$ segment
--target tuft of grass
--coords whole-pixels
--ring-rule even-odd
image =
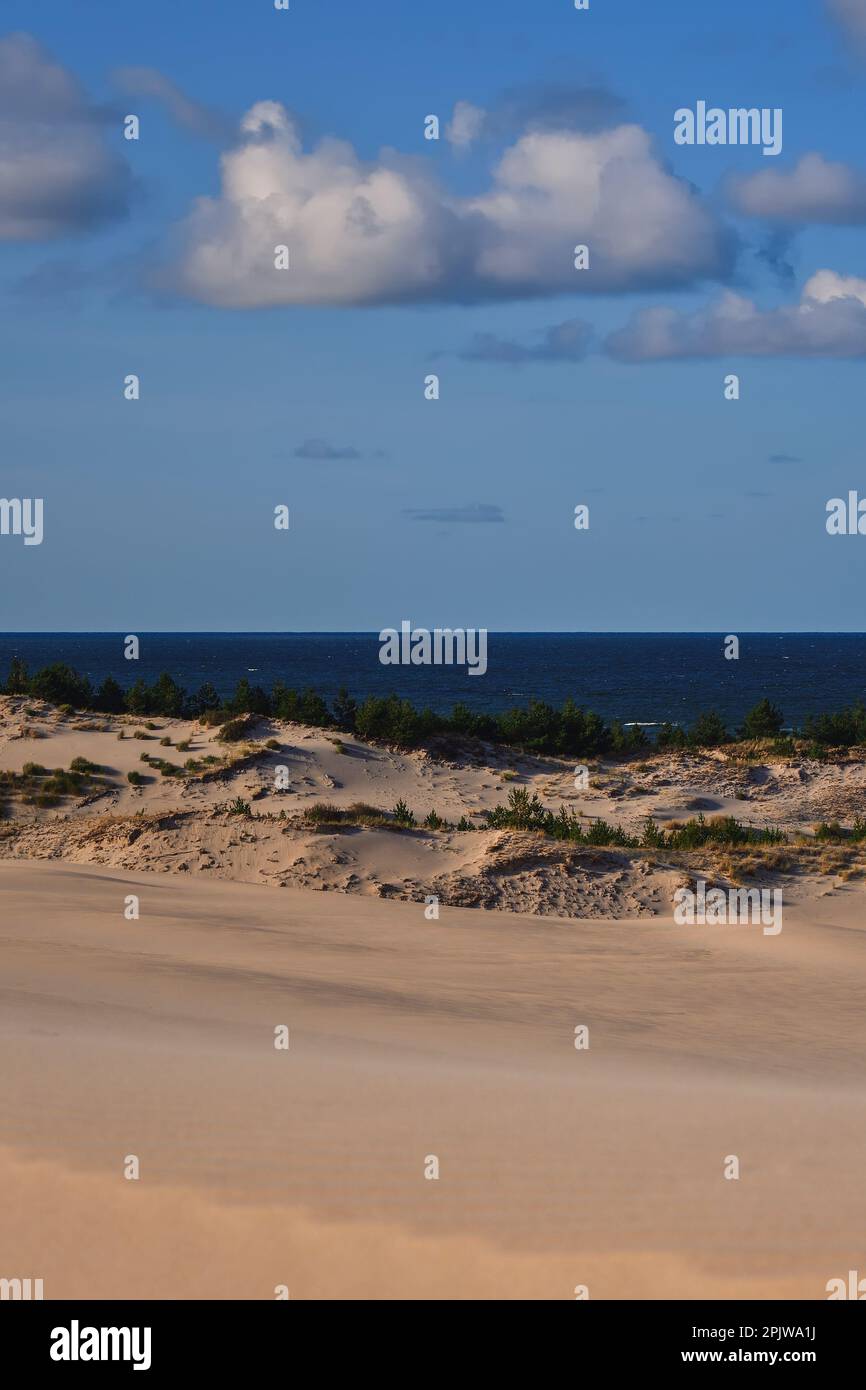
[[[94,763],[83,757],[76,757],[70,764],[70,769],[73,771],[90,774],[98,774],[104,771],[103,767]]]
[[[223,724],[219,731],[218,740],[225,742],[240,742],[248,735],[252,721],[250,716],[242,716],[231,720]]]
[[[157,760],[153,759],[150,766],[157,767],[162,776],[181,778],[186,775],[185,769],[178,765],[162,759]]]
[[[44,783],[44,791],[49,794],[57,794],[61,796],[70,796],[81,795],[86,789],[87,785],[85,777],[82,773],[73,770],[67,771],[57,768]]]
[[[304,819],[313,824],[332,823],[338,823],[343,819],[344,813],[341,809],[330,803],[316,803],[304,809]]]
[[[363,802],[356,802],[345,808],[340,808],[330,803],[316,803],[312,806],[304,808],[303,816],[306,823],[315,827],[345,825],[371,828],[392,829],[398,828],[393,818],[386,811]]]

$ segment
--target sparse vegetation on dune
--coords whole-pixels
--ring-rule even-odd
[[[768,751],[777,756],[826,756],[827,750],[866,747],[866,706],[860,703],[836,712],[808,717],[800,731],[784,733],[784,714],[767,699],[762,700],[746,714],[740,727],[732,733],[715,710],[701,713],[689,728],[669,722],[658,727],[653,745],[642,727],[606,720],[569,699],[560,709],[538,699],[497,713],[477,712],[461,702],[447,715],[417,707],[397,696],[370,696],[358,703],[342,688],[330,706],[316,690],[295,691],[278,680],[269,693],[243,677],[230,698],[222,698],[210,682],[191,695],[165,672],[150,687],[141,679],[126,691],[110,676],[98,688],[61,662],[30,675],[24,663],[15,657],[3,690],[6,694],[40,699],[70,713],[77,710],[171,718],[195,718],[220,729],[224,741],[245,739],[258,720],[269,717],[357,735],[361,738],[411,748],[452,740],[488,741],[542,754],[585,757],[644,753],[648,750],[727,748],[742,742],[768,741]],[[158,728],[149,718],[144,729]],[[148,737],[140,728],[132,736]]]
[[[780,831],[771,829],[757,830],[742,824],[730,815],[706,819],[703,814],[682,824],[663,829],[650,817],[646,817],[641,835],[630,835],[619,825],[611,825],[599,817],[586,823],[574,809],[562,806],[558,812],[546,809],[536,793],[531,794],[524,788],[512,788],[506,803],[483,813],[490,828],[508,828],[539,831],[556,839],[589,845],[629,848],[686,850],[703,848],[708,845],[776,845],[786,843],[787,837]]]
[[[73,759],[69,769],[50,769],[34,762],[25,763],[20,774],[13,771],[0,771],[0,801],[4,809],[3,813],[8,815],[14,797],[22,806],[33,806],[43,809],[55,807],[65,798],[82,797],[107,786],[106,770],[83,757]]]
[[[270,695],[242,680],[229,700],[206,687],[191,699],[168,677],[109,694],[114,717],[108,722],[75,716],[87,683],[60,667],[31,678],[18,669],[5,722],[15,738],[33,730],[49,738],[38,747],[19,744],[19,757],[30,757],[19,773],[0,773],[0,812],[4,855],[13,836],[51,836],[52,853],[65,854],[65,839],[82,822],[95,826],[100,796],[113,787],[146,813],[151,801],[185,803],[195,781],[184,825],[193,845],[205,822],[216,821],[235,844],[265,843],[270,835],[314,838],[310,832],[347,832],[343,844],[334,839],[335,864],[353,864],[354,856],[378,858],[382,843],[348,834],[353,829],[406,835],[398,862],[406,875],[466,873],[482,880],[512,852],[541,876],[558,874],[568,896],[592,863],[612,864],[640,889],[658,869],[720,875],[736,883],[758,875],[796,873],[846,880],[866,874],[866,775],[854,766],[866,749],[866,711],[859,706],[807,720],[799,731],[785,730],[782,712],[764,699],[732,731],[711,711],[687,729],[663,725],[652,743],[640,729],[629,729],[569,702],[558,709],[539,700],[498,714],[475,713],[463,704],[443,716],[392,696],[356,702],[343,691],[330,706],[313,691],[295,692],[277,683]],[[86,728],[156,745],[138,755],[140,771],[126,771],[135,757],[133,743],[119,769],[110,767],[115,743],[85,739]],[[293,781],[293,798],[272,812],[273,771],[282,753],[307,774]],[[51,736],[76,737],[95,757],[75,756],[68,768],[49,768]],[[272,725],[270,720],[293,720],[327,731],[315,740]],[[324,842],[302,871],[313,882],[331,846]],[[262,853],[262,877],[284,873],[280,857]],[[206,735],[165,721],[194,716],[213,731]],[[738,819],[743,802],[752,802],[762,824]],[[67,694],[60,720],[46,694]],[[383,807],[349,797],[368,795],[377,784]],[[592,774],[570,788],[575,761]],[[107,714],[104,687],[87,697]],[[839,770],[802,764],[812,758],[840,763]],[[315,795],[335,796],[342,803],[312,802]],[[419,748],[425,756],[407,758],[402,752]],[[553,878],[540,890],[555,897]],[[242,872],[252,872],[246,847]]]
[[[317,803],[304,809],[302,817],[305,824],[318,828],[342,826],[353,826],[390,829],[401,828],[392,815],[384,810],[359,801],[347,807],[341,808],[329,803]]]

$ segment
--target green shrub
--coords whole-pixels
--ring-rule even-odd
[[[219,708],[203,710],[199,715],[199,723],[206,727],[212,727],[226,723],[226,711]]]
[[[796,745],[792,737],[788,736],[787,737],[774,739],[770,751],[773,756],[791,758],[796,756],[797,752]]]
[[[862,702],[834,713],[808,717],[803,728],[804,736],[818,745],[838,747],[850,747],[866,742],[866,709]]]
[[[91,774],[97,774],[102,772],[103,768],[83,757],[79,756],[72,760],[69,768],[73,771]]]
[[[218,737],[220,741],[229,742],[238,742],[244,740],[248,735],[250,728],[250,721],[248,717],[240,717],[226,722],[220,729]]]
[[[837,819],[829,823],[823,822],[816,826],[814,830],[814,839],[819,842],[839,842],[849,837],[849,832],[844,829]]]
[[[782,713],[767,699],[763,699],[748,712],[738,735],[745,739],[756,739],[774,737],[780,733],[784,721]]]
[[[620,825],[613,826],[599,817],[585,828],[576,812],[563,806],[555,813],[545,808],[535,792],[531,797],[525,788],[515,788],[510,791],[507,805],[496,807],[483,813],[489,827],[539,831],[554,838],[586,845],[631,848],[697,849],[709,844],[726,845],[773,845],[787,842],[783,832],[769,829],[758,830],[742,825],[730,816],[707,821],[702,815],[666,832],[647,816],[641,837],[630,836]]]
[[[67,772],[58,768],[44,784],[44,790],[49,793],[56,793],[60,795],[80,795],[85,787],[85,780],[82,774],[74,771]]]
[[[698,715],[689,732],[689,743],[694,746],[705,747],[711,747],[721,745],[729,740],[728,732],[720,716],[714,710]]]
[[[640,843],[643,848],[662,848],[665,843],[665,837],[664,833],[650,815],[645,821]]]

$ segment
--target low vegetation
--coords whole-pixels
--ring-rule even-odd
[[[24,806],[33,806],[44,809],[59,806],[64,799],[85,797],[109,785],[104,768],[81,757],[73,759],[69,769],[49,769],[35,762],[26,762],[20,773],[0,770],[0,804],[4,808],[2,813],[7,815],[13,798]]]
[[[243,678],[230,697],[221,696],[209,681],[191,695],[165,672],[150,686],[141,678],[126,691],[110,676],[95,689],[89,680],[61,662],[30,675],[24,662],[15,657],[2,691],[7,694],[41,699],[71,713],[75,710],[138,715],[144,724],[132,736],[145,739],[157,726],[148,716],[200,719],[220,728],[219,738],[227,742],[244,740],[257,719],[270,717],[343,732],[408,748],[426,745],[437,739],[476,739],[552,755],[583,757],[637,753],[652,746],[644,729],[609,721],[569,699],[560,709],[540,700],[494,713],[475,711],[461,702],[448,715],[420,708],[396,696],[371,696],[359,703],[342,688],[330,705],[315,689],[293,690],[278,680],[269,692]],[[785,731],[783,713],[766,698],[749,711],[737,729],[729,730],[717,711],[701,713],[689,727],[667,722],[656,731],[655,746],[661,749],[717,748],[740,741],[769,740],[777,756],[826,756],[827,750],[866,746],[866,706],[860,703],[833,713],[809,716],[800,731]]]

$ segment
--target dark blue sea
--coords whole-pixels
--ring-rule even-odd
[[[330,699],[343,684],[356,698],[392,692],[442,712],[462,700],[476,710],[493,711],[537,697],[557,705],[569,697],[606,717],[649,725],[666,720],[688,723],[701,711],[715,708],[731,727],[764,695],[780,707],[788,724],[799,724],[808,713],[838,708],[866,697],[866,634],[743,634],[738,661],[723,658],[723,634],[488,634],[488,672],[478,678],[457,667],[384,666],[380,664],[378,634],[176,633],[140,634],[141,654],[138,662],[123,659],[123,634],[37,634],[0,635],[0,676],[4,681],[12,655],[21,656],[32,670],[62,661],[99,683],[109,673],[125,687],[142,677],[149,683],[165,670],[192,693],[206,680],[227,696],[241,676],[268,689],[277,678],[294,687],[311,686]]]

